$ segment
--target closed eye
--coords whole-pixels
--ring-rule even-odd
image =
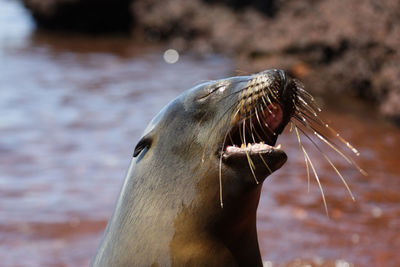
[[[226,85],[222,84],[217,85],[212,87],[207,88],[207,90],[208,92],[204,95],[198,98],[197,100],[201,100],[200,101],[205,99],[215,92],[218,91],[222,92],[226,89]]]

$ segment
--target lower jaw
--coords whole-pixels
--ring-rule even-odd
[[[228,153],[224,152],[221,156],[223,161],[230,166],[235,168],[239,168],[252,169],[249,171],[257,171],[261,170],[261,172],[266,171],[268,175],[273,171],[277,169],[281,166],[286,162],[287,156],[283,150],[274,148],[273,147],[266,150],[260,151],[254,152],[256,151],[243,151],[235,153]]]

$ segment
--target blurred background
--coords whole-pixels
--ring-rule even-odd
[[[259,240],[265,266],[400,266],[400,108],[400,2],[396,0],[341,0],[337,1],[317,0],[296,1],[292,0],[249,1],[229,0],[118,0],[0,0],[0,266],[87,266],[97,247],[123,180],[136,142],[149,121],[164,105],[185,90],[203,81],[256,72],[271,68],[281,68],[303,81],[307,89],[315,94],[323,110],[322,117],[362,152],[355,160],[369,175],[364,176],[339,156],[318,142],[347,180],[356,198],[354,203],[336,173],[304,136],[303,141],[321,179],[328,205],[329,217],[325,214],[320,191],[313,179],[308,190],[304,159],[293,132],[286,131],[279,140],[289,157],[288,162],[264,183],[258,215]]]

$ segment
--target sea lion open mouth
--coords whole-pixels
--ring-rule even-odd
[[[228,140],[225,145],[223,153],[224,158],[227,158],[236,154],[261,154],[271,150],[272,149],[280,149],[282,145],[275,146],[278,136],[275,131],[282,122],[283,111],[279,104],[271,104],[267,107],[268,111],[255,112],[255,118],[251,117],[244,120],[236,124],[228,134]],[[246,140],[246,135],[250,139]]]
[[[286,155],[281,149],[281,144],[276,145],[277,139],[279,135],[287,124],[294,113],[293,102],[296,98],[297,87],[293,80],[280,70],[269,70],[251,76],[248,83],[238,94],[238,103],[232,117],[232,126],[225,136],[222,148],[220,151],[224,163],[229,164],[248,163],[251,171],[257,183],[259,182],[256,172],[259,173],[259,169],[263,168],[267,170],[267,175],[282,166],[286,160]],[[278,162],[273,160],[274,157],[278,158]],[[265,175],[264,171],[258,175]]]
[[[270,157],[279,155],[283,164],[286,160],[286,154],[280,149],[282,148],[281,144],[276,145],[278,135],[277,128],[282,124],[283,118],[283,111],[280,105],[276,103],[268,105],[264,110],[259,110],[256,106],[253,116],[249,116],[236,123],[232,128],[228,134],[227,139],[222,151],[222,157],[225,163],[230,164],[238,164],[239,160],[243,164],[249,163],[251,172],[255,173],[255,168],[267,168],[270,173],[274,172],[266,161],[267,157]],[[254,174],[254,178],[258,184],[259,180]]]

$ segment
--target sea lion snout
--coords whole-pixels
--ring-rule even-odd
[[[250,76],[245,76],[229,79],[233,84],[233,89],[227,94],[230,101],[228,105],[232,106],[226,112],[230,114],[231,118],[231,123],[225,133],[222,148],[220,154],[225,164],[237,167],[247,166],[243,169],[250,172],[257,181],[262,181],[265,177],[281,167],[286,161],[287,157],[280,145],[276,146],[277,138],[289,121],[294,112],[294,102],[296,98],[297,87],[293,80],[282,70],[273,69],[264,71]]]

